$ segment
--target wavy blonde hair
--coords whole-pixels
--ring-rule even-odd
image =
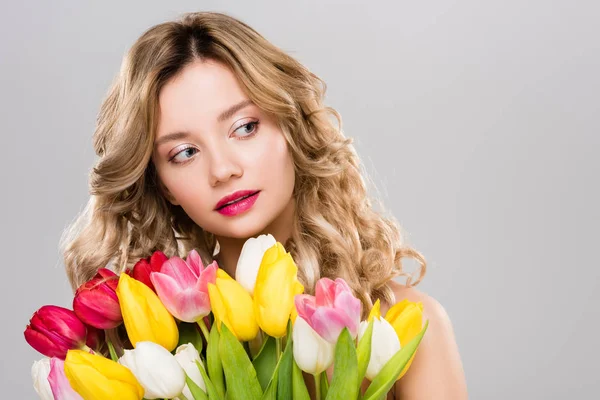
[[[394,218],[375,211],[361,173],[361,166],[350,138],[343,136],[341,118],[333,108],[324,106],[325,82],[243,22],[226,14],[214,12],[184,13],[178,20],[157,24],[142,34],[125,56],[120,71],[101,107],[93,140],[96,154],[100,157],[90,174],[90,200],[85,208],[64,232],[61,243],[67,275],[74,290],[90,278],[102,267],[111,267],[117,274],[159,249],[170,257],[176,255],[183,257],[195,247],[205,262],[210,262],[215,253],[216,237],[194,223],[181,208],[168,202],[151,159],[158,114],[158,95],[162,87],[192,62],[211,59],[229,66],[250,98],[258,107],[276,116],[294,161],[296,178],[294,193],[297,206],[292,236],[284,245],[299,266],[299,277],[309,294],[320,277],[343,277],[361,301],[365,316],[376,299],[389,303],[395,301],[389,281],[398,275],[407,277],[406,286],[415,286],[425,274],[426,262],[420,253],[403,244],[399,225]],[[417,259],[419,265],[419,278],[412,283],[413,275],[403,271],[402,259],[406,257]]]

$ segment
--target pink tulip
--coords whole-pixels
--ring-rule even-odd
[[[146,258],[140,259],[134,266],[132,270],[128,270],[127,274],[131,276],[135,279],[145,284],[149,287],[156,292],[155,288],[150,278],[151,272],[160,272],[162,265],[169,259],[161,250],[156,250],[152,255]]]
[[[123,321],[118,298],[116,294],[116,290],[118,282],[118,276],[113,272],[105,268],[100,268],[95,276],[90,280],[81,285],[76,291],[73,301],[73,310],[80,320],[89,325],[99,329],[110,329],[119,326]]]
[[[26,328],[24,332],[25,340],[36,350],[49,357],[57,357],[64,360],[69,349],[87,349],[86,343],[87,329],[83,322],[81,322],[73,311],[62,307],[50,305],[45,305],[35,312]]]
[[[64,360],[54,357],[50,361],[50,372],[48,376],[48,380],[55,400],[83,400],[81,396],[72,388],[65,374],[64,367]]]
[[[192,250],[185,261],[177,256],[171,258],[163,264],[160,272],[151,272],[150,278],[161,301],[172,315],[179,320],[187,322],[197,322],[211,312],[207,283],[215,283],[218,266],[215,260],[205,268],[196,250]]]
[[[303,294],[295,295],[295,303],[298,314],[301,317],[323,338],[331,343],[336,343],[339,335],[345,326],[348,328],[352,338],[356,338],[360,322],[361,306],[360,300],[355,297],[346,282],[342,279],[338,278],[334,281],[328,278],[322,278],[316,283],[315,296]]]

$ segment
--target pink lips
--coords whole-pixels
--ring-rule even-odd
[[[239,191],[230,196],[223,198],[217,205],[216,210],[223,215],[230,216],[237,215],[244,212],[248,210],[253,206],[257,199],[259,195],[260,191]],[[223,207],[223,203],[224,204],[228,202],[245,196],[249,196],[245,198]]]

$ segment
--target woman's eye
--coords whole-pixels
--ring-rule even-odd
[[[195,152],[198,150],[192,147],[189,147],[182,150],[175,155],[169,159],[169,162],[174,162],[172,163],[179,164],[184,163],[190,159],[191,158],[182,157],[186,155],[190,155],[190,154],[190,150]],[[191,154],[192,156],[194,153]],[[180,155],[182,155],[182,156],[181,158]]]
[[[236,129],[235,132],[240,132],[242,133],[241,138],[245,138],[251,136],[256,132],[259,121],[257,120],[245,124]]]

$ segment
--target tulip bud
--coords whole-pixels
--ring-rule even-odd
[[[315,290],[315,296],[307,295],[302,294],[295,296],[295,303],[298,316],[302,317],[319,335],[330,342],[335,344],[343,328],[347,327],[352,338],[356,338],[360,322],[361,306],[361,301],[354,296],[350,288],[342,278],[338,278],[334,281],[328,278],[322,278],[317,282]]]
[[[185,375],[184,371],[172,354],[162,346],[152,342],[146,341],[139,342],[134,350],[124,350],[124,355],[119,359],[119,363],[131,370],[145,391],[144,398],[148,399],[167,398],[173,398],[181,394],[185,385]]]
[[[370,313],[368,320],[361,322],[358,337],[360,341],[368,327],[369,321],[373,320],[373,327],[371,343],[371,354],[366,372],[366,377],[370,380],[374,379],[385,365],[400,349],[400,342],[393,327],[384,319],[380,317],[380,303],[378,299]]]
[[[258,324],[263,331],[269,335],[278,338],[282,337],[286,334],[288,322],[294,305],[294,296],[303,292],[304,288],[297,279],[297,267],[290,254],[286,251],[281,243],[277,243],[265,252],[257,275],[253,301]]]
[[[387,312],[385,318],[393,328],[399,340],[401,347],[405,346],[421,331],[423,322],[423,306],[422,302],[412,302],[406,299],[404,299],[391,307]],[[416,351],[409,360],[397,379],[402,378],[408,370],[416,354]]]
[[[217,327],[220,331],[223,322],[233,334],[241,341],[249,341],[255,338],[258,333],[259,328],[256,320],[252,298],[248,292],[235,280],[230,277],[224,270],[218,268],[215,284],[209,283],[208,287],[210,300]]]
[[[91,354],[81,350],[69,350],[65,359],[64,368],[65,374],[72,388],[86,400],[101,400],[108,399],[131,400],[141,400],[144,396],[144,390],[130,370],[126,367],[116,362],[99,355]]]
[[[196,322],[210,313],[211,309],[207,286],[208,283],[214,283],[216,278],[217,263],[213,262],[205,268],[196,250],[192,250],[185,261],[176,255],[162,264],[161,272],[152,272],[150,278],[161,301],[170,313],[179,320],[187,322]]]
[[[55,400],[83,400],[81,396],[72,388],[64,372],[64,361],[58,358],[54,357],[50,361],[51,369],[48,378],[52,391]]]
[[[116,291],[118,280],[118,276],[113,272],[105,268],[100,268],[95,276],[90,280],[81,285],[76,291],[73,301],[73,310],[80,320],[89,325],[101,329],[110,329],[119,326],[123,321]]]
[[[122,273],[120,276],[116,292],[119,300],[126,330],[131,343],[135,348],[138,342],[143,341],[151,341],[161,345],[170,351],[174,350],[178,344],[179,335],[176,322],[172,315],[168,311],[155,293],[149,287],[126,274]]]
[[[270,234],[262,234],[257,237],[252,237],[246,240],[242,248],[237,264],[235,275],[235,280],[238,281],[252,296],[254,293],[254,288],[262,258],[266,250],[277,244],[275,238]]]
[[[26,328],[24,332],[25,340],[35,349],[41,353],[49,357],[56,357],[64,359],[69,349],[87,349],[86,342],[86,337],[87,333],[85,324],[79,320],[74,312],[62,307],[49,305],[45,305],[35,312]]]
[[[36,392],[39,396],[41,400],[54,400],[54,398],[50,384],[48,380],[48,376],[50,372],[50,358],[46,357],[34,362],[31,369],[31,373],[33,381],[34,388]]]
[[[150,257],[140,259],[134,266],[132,270],[125,272],[129,275],[148,286],[151,290],[156,291],[150,278],[151,272],[160,272],[163,263],[169,259],[161,250],[156,250]]]
[[[334,358],[335,345],[325,340],[315,331],[311,327],[302,317],[297,317],[294,324],[292,333],[293,339],[293,353],[294,359],[301,370],[314,375],[323,372],[333,364]]]
[[[196,362],[202,363],[198,350],[190,343],[180,345],[176,350],[175,358],[179,364],[194,383],[200,387],[206,393],[206,388],[205,383],[199,370]],[[187,384],[187,382],[183,390],[183,394],[186,399],[192,399],[194,398]]]

